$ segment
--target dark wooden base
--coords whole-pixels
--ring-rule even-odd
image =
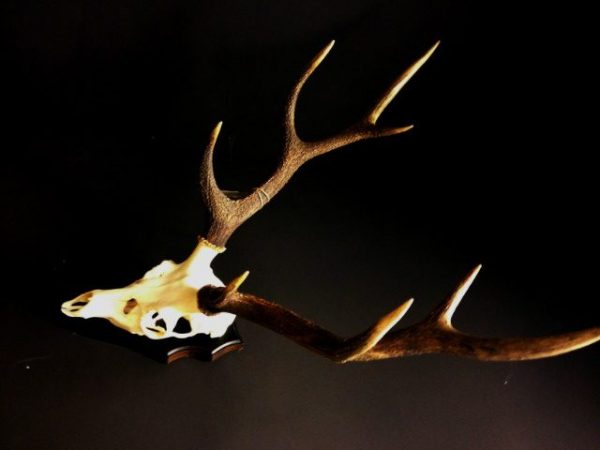
[[[207,335],[200,334],[186,339],[171,338],[160,340],[153,340],[146,337],[131,334],[112,325],[108,321],[101,319],[74,319],[65,317],[60,319],[66,328],[70,328],[78,334],[94,339],[107,342],[124,347],[142,354],[161,363],[169,364],[180,359],[193,358],[202,361],[213,362],[229,353],[242,350],[244,345],[235,323],[231,325],[225,335],[219,338],[211,338]]]
[[[211,338],[206,335],[199,335],[186,339],[171,339],[165,340],[164,346],[157,347],[156,351],[158,356],[162,358],[165,363],[171,363],[180,359],[189,358],[194,358],[203,361],[213,362],[231,352],[239,351],[243,349],[243,342],[238,332],[237,328],[234,323],[222,338]]]

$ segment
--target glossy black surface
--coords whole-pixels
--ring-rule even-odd
[[[60,303],[88,289],[117,287],[130,283],[163,259],[181,260],[191,251],[207,219],[199,196],[198,167],[209,132],[218,120],[225,121],[215,160],[218,179],[223,188],[245,190],[268,178],[278,156],[282,102],[307,61],[332,38],[338,40],[333,51],[308,84],[298,104],[298,130],[308,140],[329,135],[360,117],[384,86],[438,39],[443,41],[437,53],[381,117],[384,125],[416,123],[410,134],[356,145],[308,163],[274,201],[233,235],[226,252],[215,260],[215,272],[226,281],[250,268],[244,289],[281,303],[342,335],[354,335],[410,296],[417,300],[403,323],[413,323],[429,312],[476,263],[485,267],[456,314],[455,324],[466,331],[491,336],[538,335],[596,326],[598,230],[597,208],[596,117],[588,112],[597,106],[596,15],[582,2],[538,6],[524,2],[390,1],[193,2],[120,0],[71,2],[7,1],[0,8],[6,47],[2,54],[3,115],[1,181],[3,285],[0,303],[2,334],[0,341],[0,448],[7,449],[367,449],[592,449],[600,443],[599,346],[554,359],[519,363],[482,363],[440,355],[339,367],[252,323],[238,323],[246,348],[211,364],[189,359],[165,366],[132,349],[80,333],[86,323],[60,315]]]

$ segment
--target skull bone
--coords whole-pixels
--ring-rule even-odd
[[[178,265],[168,259],[147,272],[142,278],[123,288],[103,290],[92,290],[62,304],[62,312],[70,317],[93,318],[105,318],[118,327],[138,335],[143,335],[151,339],[162,339],[171,337],[186,338],[200,333],[209,335],[213,338],[223,336],[235,319],[235,315],[223,312],[209,315],[199,309],[198,302],[198,291],[206,285],[225,286],[215,275],[210,265],[215,256],[225,250],[202,239],[190,257]]]

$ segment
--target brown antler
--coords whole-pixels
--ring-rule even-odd
[[[386,334],[405,315],[414,300],[410,299],[383,317],[363,333],[348,339],[342,338],[320,327],[314,323],[278,305],[253,295],[238,292],[238,288],[247,276],[248,272],[234,280],[226,288],[206,287],[200,292],[206,306],[216,312],[229,312],[264,326],[319,354],[337,362],[364,361],[436,353],[447,353],[487,361],[507,361],[536,359],[560,355],[592,344],[600,340],[600,327],[553,336],[525,338],[485,338],[473,336],[460,332],[452,326],[451,319],[457,307],[476,277],[482,266],[478,266],[459,284],[453,293],[424,320],[410,327]]]
[[[316,55],[294,87],[287,102],[284,124],[286,137],[281,160],[273,176],[247,196],[240,198],[231,198],[219,188],[214,176],[213,161],[213,151],[223,122],[218,123],[211,134],[209,143],[204,155],[201,171],[201,184],[205,202],[211,214],[210,226],[206,239],[215,245],[224,246],[231,235],[239,226],[264,206],[280,191],[302,164],[315,157],[339,148],[362,140],[399,134],[411,129],[413,125],[401,127],[380,127],[376,125],[378,118],[402,88],[429,58],[438,46],[439,42],[391,84],[374,106],[363,119],[338,134],[319,141],[309,142],[304,141],[298,136],[295,126],[295,113],[297,101],[302,88],[310,76],[325,58],[333,46],[334,40]]]
[[[457,330],[451,325],[451,317],[482,267],[478,265],[458,286],[451,296],[422,321],[405,329],[387,333],[411,307],[412,299],[408,300],[382,318],[366,331],[349,339],[342,338],[324,329],[289,310],[256,296],[238,292],[238,288],[247,276],[248,271],[225,287],[207,286],[200,290],[198,299],[201,307],[207,311],[231,313],[257,323],[287,337],[305,347],[337,362],[363,361],[432,353],[449,353],[481,360],[496,361],[525,360],[554,356],[584,347],[600,340],[600,327],[555,336],[531,338],[483,338],[468,335]],[[221,122],[214,128],[203,160],[201,179],[204,197],[212,216],[207,239],[216,246],[223,246],[236,228],[260,209],[277,194],[301,165],[314,157],[361,140],[398,134],[413,127],[383,128],[375,125],[379,117],[401,89],[437,49],[438,42],[395,81],[363,119],[336,135],[316,142],[302,141],[296,131],[294,121],[297,100],[303,86],[334,45],[332,40],[313,60],[294,88],[288,100],[284,124],[286,137],[282,158],[273,176],[253,192],[240,198],[232,198],[219,188],[215,180],[212,161],[215,144],[221,127]]]

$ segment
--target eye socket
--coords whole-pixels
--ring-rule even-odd
[[[123,309],[123,313],[126,315],[130,313],[138,304],[136,299],[134,298],[130,298],[126,303]]]
[[[177,333],[178,334],[186,334],[192,331],[191,325],[188,319],[184,318],[185,317],[180,317],[177,322],[173,330],[173,332]]]

